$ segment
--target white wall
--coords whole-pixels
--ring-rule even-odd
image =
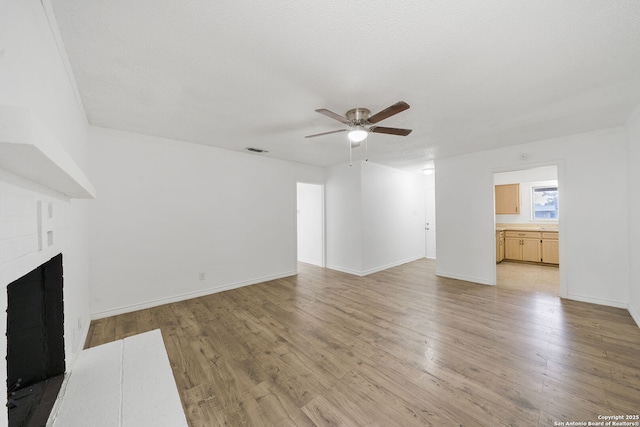
[[[298,261],[304,262],[323,267],[324,263],[324,194],[322,185],[315,184],[297,183],[297,245]]]
[[[91,309],[93,317],[101,317],[295,274],[297,269],[296,236],[296,181],[323,183],[323,169],[265,158],[253,154],[228,151],[182,142],[91,127],[90,132],[93,179],[101,194],[91,208]]]
[[[516,224],[539,223],[543,222],[557,224],[557,219],[549,220],[532,219],[532,188],[540,186],[557,186],[557,166],[546,166],[537,168],[497,173],[494,175],[494,185],[520,183],[520,214],[508,214],[496,215],[496,223],[507,223]]]
[[[628,218],[629,222],[629,260],[630,268],[629,291],[629,310],[637,324],[640,326],[640,196],[638,193],[638,183],[640,183],[640,104],[635,112],[631,117],[627,124],[628,146],[628,169],[629,173],[628,186],[629,214]]]
[[[362,205],[362,223],[363,273],[368,274],[424,257],[425,253],[424,227],[425,219],[424,175],[405,172],[369,162],[364,162],[361,169]]]
[[[326,248],[326,267],[352,274],[362,274],[363,267],[362,260],[362,245],[361,162],[355,162],[352,167],[347,164],[326,168],[325,200]]]
[[[560,224],[563,233],[560,241],[561,279],[564,283],[568,298],[626,308],[629,300],[629,259],[620,255],[621,248],[628,248],[627,167],[627,147],[625,130],[621,127],[444,159],[437,162],[437,184],[436,205],[438,220],[438,253],[437,274],[485,284],[495,284],[493,178],[495,172],[558,164],[559,185],[562,189]],[[527,160],[521,160],[521,154],[526,154]]]
[[[327,267],[357,275],[365,275],[420,258],[424,257],[424,226],[425,216],[424,193],[424,180],[422,175],[408,173],[369,162],[356,162],[353,166],[343,165],[328,168],[326,186],[326,213]]]
[[[83,345],[89,323],[88,230],[88,201],[67,199],[60,195],[7,172],[0,171],[0,285],[5,286],[59,253],[63,252],[65,321],[65,347],[68,371]],[[0,105],[25,108],[50,131],[52,139],[57,140],[84,172],[88,173],[87,142],[87,127],[83,109],[77,100],[75,84],[66,69],[66,55],[57,48],[57,27],[52,31],[42,4],[37,0],[24,0],[3,3],[0,21]],[[54,244],[39,251],[37,240],[37,201],[47,204],[52,203],[54,208],[53,222],[50,226],[54,234]],[[6,292],[0,292],[0,324],[6,325]],[[0,371],[6,376],[5,357],[0,357]],[[0,347],[6,350],[6,339],[4,333],[0,335]],[[6,417],[0,417],[0,425],[6,425]],[[52,13],[48,18],[55,24]]]

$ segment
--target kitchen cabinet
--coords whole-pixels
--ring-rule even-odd
[[[541,262],[541,233],[537,231],[513,231],[507,230],[505,233],[505,259],[534,262]]]
[[[520,214],[520,184],[507,184],[505,185],[495,185],[495,214]]]
[[[504,231],[496,231],[496,262],[498,263],[502,262],[505,258],[505,252]]]
[[[542,256],[542,262],[550,264],[559,264],[559,247],[558,232],[542,232],[541,248]]]

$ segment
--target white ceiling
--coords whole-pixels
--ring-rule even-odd
[[[309,139],[305,135],[338,129],[344,125],[313,111],[323,107],[340,114],[359,106],[376,112],[402,99],[412,108],[379,123],[383,126],[413,128],[409,137],[375,134],[369,135],[369,160],[399,168],[418,170],[431,159],[554,137],[623,124],[640,100],[640,0],[501,0],[470,1],[306,0],[184,0],[172,2],[153,0],[51,0],[90,123],[99,126],[177,139],[234,150],[251,146],[269,150],[267,156],[323,166],[347,162],[348,144],[344,133]],[[353,151],[356,158],[363,157],[362,148]]]

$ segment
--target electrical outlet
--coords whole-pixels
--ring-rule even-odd
[[[201,281],[205,280],[205,274],[204,272],[200,272],[199,275],[199,280]]]

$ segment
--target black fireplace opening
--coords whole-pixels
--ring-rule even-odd
[[[65,370],[64,334],[63,278],[62,253],[7,286],[8,305],[7,310],[7,400],[9,427],[45,426],[47,420],[61,386]]]

